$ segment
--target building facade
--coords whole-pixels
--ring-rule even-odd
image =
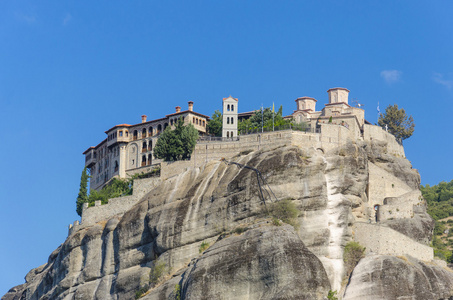
[[[181,107],[177,105],[175,113],[169,114],[162,118],[150,121],[147,121],[147,115],[142,115],[142,122],[134,125],[124,124],[117,125],[105,131],[107,138],[96,146],[88,148],[83,154],[85,155],[85,166],[90,169],[91,178],[90,181],[90,189],[99,190],[113,177],[125,178],[129,175],[144,171],[152,165],[161,161],[153,156],[153,150],[160,135],[167,126],[175,126],[178,119],[183,118],[185,124],[191,124],[199,131],[200,135],[206,135],[206,128],[209,117],[205,115],[193,111],[193,102],[189,101],[187,110],[181,112]]]

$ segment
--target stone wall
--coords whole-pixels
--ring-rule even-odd
[[[384,205],[383,200],[388,197],[398,197],[412,191],[412,188],[398,178],[371,162],[368,162],[369,178],[369,184],[368,188],[369,202],[371,206],[378,205]]]
[[[128,210],[148,192],[161,183],[161,178],[157,177],[151,177],[153,178],[137,179],[134,180],[133,195],[120,197],[109,199],[108,204],[101,205],[101,201],[96,201],[94,207],[88,207],[88,203],[85,203],[82,214],[82,219],[80,225],[77,220],[69,226],[69,234],[76,230],[81,226],[90,225],[113,216],[122,214]]]
[[[387,153],[397,156],[401,157],[405,157],[404,149],[402,145],[396,139],[393,135],[389,133],[384,130],[379,126],[364,124],[363,136],[365,141],[377,140],[387,142],[386,148],[387,146]]]
[[[392,255],[397,256],[409,255],[415,258],[425,261],[430,261],[434,259],[433,249],[430,247],[417,242],[406,236],[388,227],[377,224],[373,224],[356,222],[353,227],[354,236],[354,240],[366,248],[366,253],[369,254]]]
[[[422,206],[421,199],[421,193],[419,190],[415,190],[402,195],[398,197],[389,197],[384,199],[384,204],[379,207],[378,213],[378,217],[379,221],[383,221],[389,219],[401,219],[412,218],[414,215],[414,206]]]

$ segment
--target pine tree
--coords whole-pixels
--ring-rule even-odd
[[[77,197],[76,206],[76,211],[79,216],[82,216],[83,204],[84,203],[88,202],[88,192],[87,188],[88,184],[88,180],[90,177],[88,174],[86,166],[85,167],[82,172],[80,186],[79,192]]]
[[[415,125],[412,116],[408,116],[403,108],[399,109],[397,104],[387,106],[384,114],[380,114],[378,121],[378,123],[382,128],[386,129],[398,139],[403,140],[408,138],[413,135]]]

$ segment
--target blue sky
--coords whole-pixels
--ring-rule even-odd
[[[415,118],[415,134],[404,142],[407,157],[421,174],[422,184],[453,180],[452,140],[451,125],[453,106],[453,17],[453,1],[155,1],[20,1],[0,0],[0,152],[1,162],[0,182],[2,193],[0,197],[0,296],[12,287],[24,282],[23,278],[30,269],[45,263],[51,252],[64,242],[67,235],[67,225],[77,219],[75,203],[84,162],[83,151],[105,139],[104,131],[119,123],[139,124],[142,113],[154,120],[172,112],[177,105],[187,108],[187,101],[192,100],[196,111],[209,115],[221,107],[221,99],[230,95],[239,98],[239,111],[250,111],[261,106],[283,105],[285,115],[296,109],[294,99],[303,95],[317,98],[319,110],[327,100],[327,89],[334,87],[347,87],[351,92],[349,97],[365,105],[366,117],[372,124],[377,121],[377,102],[382,110],[388,105],[396,103]]]

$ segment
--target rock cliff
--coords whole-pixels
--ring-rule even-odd
[[[269,185],[264,191],[266,203],[265,207],[255,171],[220,161],[211,161],[198,168],[187,168],[152,189],[128,211],[92,225],[83,225],[71,233],[63,244],[51,254],[46,264],[28,272],[25,284],[13,288],[1,299],[133,299],[141,295],[145,299],[325,299],[329,290],[336,290],[346,299],[445,299],[452,296],[453,274],[451,270],[401,254],[391,256],[375,252],[367,252],[367,256],[359,262],[350,278],[346,277],[343,260],[343,251],[346,244],[355,238],[354,223],[363,222],[388,227],[410,237],[413,242],[427,243],[431,236],[432,220],[427,216],[423,201],[417,203],[413,213],[376,223],[374,199],[381,199],[379,204],[385,206],[381,194],[373,194],[376,174],[398,185],[384,196],[397,197],[418,188],[420,181],[418,173],[405,158],[387,154],[385,143],[380,141],[366,142],[350,142],[325,153],[314,148],[282,147],[266,151],[255,151],[228,159],[259,169]],[[279,223],[268,217],[265,208],[277,200],[288,199],[298,208],[300,226],[295,228],[289,225],[275,226]],[[271,197],[270,189],[276,195]]]

